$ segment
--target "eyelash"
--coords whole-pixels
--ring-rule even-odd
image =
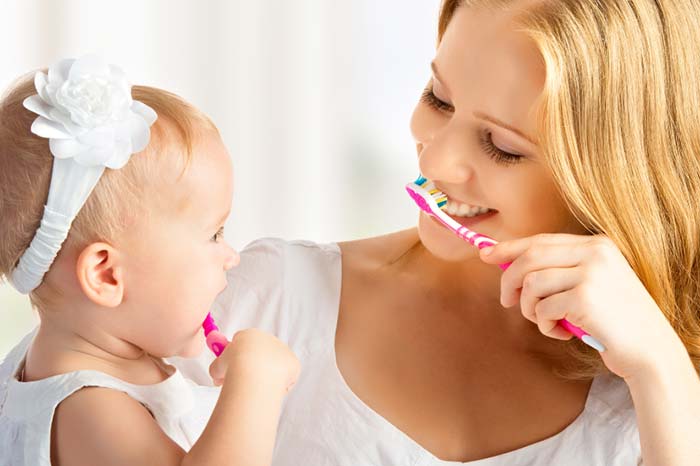
[[[223,236],[224,231],[224,227],[223,226],[219,228],[219,229],[211,239],[215,242],[219,242],[219,241]]]
[[[496,163],[507,165],[515,164],[521,162],[523,156],[509,153],[500,149],[493,143],[491,131],[482,131],[479,137],[480,143],[484,151],[493,158]],[[434,94],[431,86],[425,89],[420,100],[436,111],[448,112],[453,112],[455,107],[441,100]]]

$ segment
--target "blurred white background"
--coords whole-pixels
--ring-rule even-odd
[[[31,70],[50,65],[59,58],[74,57],[93,52],[122,67],[134,84],[146,84],[174,91],[207,113],[216,122],[232,155],[236,181],[233,212],[226,226],[226,238],[238,249],[257,237],[272,236],[328,242],[371,236],[413,226],[418,214],[402,187],[417,175],[416,154],[408,126],[411,112],[429,76],[429,66],[434,50],[439,0],[98,0],[0,0],[2,58],[0,62],[0,87],[7,88],[15,78]],[[5,284],[0,285],[0,359],[37,321],[27,299]]]

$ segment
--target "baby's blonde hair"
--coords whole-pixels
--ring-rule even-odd
[[[94,241],[109,241],[126,229],[134,216],[147,216],[149,200],[158,196],[157,182],[165,164],[180,164],[184,173],[193,155],[193,147],[200,133],[211,130],[216,131],[216,127],[204,113],[174,94],[153,87],[132,86],[132,97],[151,107],[159,117],[151,127],[151,137],[146,150],[132,156],[126,166],[118,170],[106,170],[74,221],[63,248],[84,246]],[[32,74],[19,79],[3,97],[0,103],[0,220],[0,278],[7,279],[30,243],[39,225],[48,194],[53,158],[49,150],[48,140],[32,134],[29,129],[37,115],[25,109],[22,104],[25,98],[36,93]],[[60,290],[46,290],[41,286],[29,294],[32,304],[40,309],[46,306],[48,295],[60,294]]]
[[[546,69],[546,82],[536,113],[540,146],[562,195],[572,212],[591,232],[604,234],[614,241],[684,343],[696,367],[700,370],[700,56],[700,2],[693,0],[567,0],[528,2],[501,0],[444,0],[440,15],[438,41],[442,37],[457,7],[519,8],[518,21],[521,30],[532,38],[542,55]],[[597,353],[575,340],[569,346],[577,363],[566,375],[573,378],[587,378],[603,371],[604,367]]]

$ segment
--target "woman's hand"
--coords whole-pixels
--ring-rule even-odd
[[[481,260],[490,264],[512,263],[501,277],[501,303],[506,309],[520,303],[520,310],[524,317],[538,325],[540,332],[549,337],[567,340],[573,336],[556,323],[565,318],[603,343],[607,349],[601,355],[606,366],[617,375],[626,379],[654,372],[672,357],[677,357],[680,340],[655,302],[612,240],[602,235],[591,236],[564,234],[539,234],[534,236],[502,242],[491,248],[485,248],[480,251]]]

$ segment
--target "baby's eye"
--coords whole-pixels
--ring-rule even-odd
[[[224,232],[224,228],[222,225],[212,238],[213,241],[215,242],[219,242],[223,237]]]

